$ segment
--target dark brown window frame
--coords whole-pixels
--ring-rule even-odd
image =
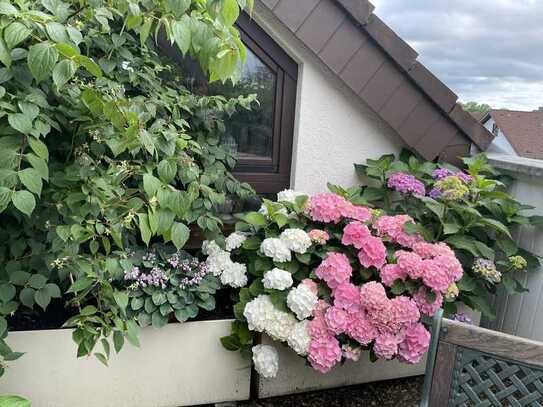
[[[236,23],[243,42],[260,60],[276,74],[276,80],[273,133],[272,160],[257,160],[241,159],[234,170],[234,174],[239,180],[250,183],[258,193],[268,194],[278,192],[290,186],[290,179],[295,121],[298,66],[294,60],[252,19],[244,12]]]

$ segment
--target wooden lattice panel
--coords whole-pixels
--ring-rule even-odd
[[[500,358],[471,349],[458,347],[456,354],[452,385],[452,390],[450,394],[449,406],[459,406],[463,407],[472,406],[484,407],[488,406],[497,407],[506,406],[519,407],[523,406],[538,407],[543,406],[543,368]]]

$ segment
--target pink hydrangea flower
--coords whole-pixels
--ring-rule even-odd
[[[420,323],[414,323],[405,330],[404,335],[404,340],[399,344],[398,355],[399,360],[408,363],[414,364],[420,362],[422,358],[429,348],[430,340],[430,332]]]
[[[312,339],[309,345],[308,359],[313,368],[323,373],[326,373],[332,369],[341,359],[342,353],[340,345],[337,339],[330,335],[328,336],[324,336]]]
[[[317,277],[325,281],[329,287],[333,289],[342,283],[348,281],[352,274],[352,269],[348,257],[342,253],[332,252],[327,255],[325,260],[316,268],[315,273]]]
[[[394,312],[395,317],[395,321],[403,326],[408,326],[414,323],[419,321],[420,317],[420,313],[416,302],[410,298],[406,296],[399,296],[394,298],[390,301],[392,305]]]
[[[308,278],[301,281],[301,285],[302,284],[306,286],[315,294],[319,293],[318,292],[318,286],[316,282]]]
[[[338,307],[332,306],[327,309],[325,315],[325,320],[329,330],[336,335],[338,335],[345,332],[349,323],[349,314],[344,310]]]
[[[461,279],[463,274],[463,268],[461,264],[458,259],[454,256],[446,255],[439,255],[434,258],[434,261],[438,262],[446,271],[449,278],[449,283],[455,282]]]
[[[359,343],[363,345],[367,345],[375,339],[377,335],[377,330],[373,325],[364,312],[358,312],[350,315],[350,320],[346,332],[351,338],[355,340]]]
[[[367,236],[362,242],[360,250],[358,254],[358,258],[360,262],[364,267],[368,268],[373,266],[379,269],[385,264],[386,260],[386,248],[381,239],[377,237],[371,236]]]
[[[384,303],[388,301],[385,289],[383,285],[375,281],[370,281],[370,282],[363,284],[360,289],[360,300],[361,306],[367,310],[377,309],[382,308]]]
[[[328,223],[336,223],[340,221],[350,203],[342,197],[333,193],[323,193],[314,196],[310,199],[309,212],[310,216],[313,220]]]
[[[345,226],[343,231],[342,244],[345,245],[353,245],[355,248],[360,249],[362,248],[364,239],[371,236],[371,232],[367,226],[359,222],[352,222]]]
[[[372,323],[377,329],[379,333],[388,333],[397,334],[402,326],[397,319],[395,309],[391,300],[387,299],[386,301],[381,304],[380,308],[376,308],[368,310],[367,314],[369,319]]]
[[[423,271],[421,265],[422,259],[417,253],[406,251],[401,250],[394,253],[396,258],[398,266],[412,279],[417,279],[422,277]]]
[[[388,333],[377,335],[373,349],[376,355],[380,358],[389,360],[393,358],[397,354],[398,350],[398,339],[395,335]]]
[[[308,324],[308,332],[311,338],[315,338],[323,336],[331,335],[325,320],[325,311],[331,306],[327,302],[323,300],[319,300],[316,307],[313,311],[313,318]]]
[[[424,287],[422,287],[414,294],[413,299],[416,303],[421,313],[429,316],[433,316],[438,309],[440,309],[443,303],[443,295],[439,292],[435,292],[436,297],[434,302],[429,302],[427,296],[427,289]]]
[[[441,262],[431,259],[427,259],[422,261],[422,266],[423,272],[422,279],[425,285],[433,290],[437,292],[446,292],[451,282],[447,271],[444,267]]]
[[[372,215],[370,209],[366,207],[362,206],[355,205],[348,203],[345,210],[344,217],[358,221],[365,222],[371,219]]]
[[[406,247],[412,248],[417,242],[419,242],[423,240],[419,234],[410,235],[404,231],[404,224],[407,222],[413,222],[413,219],[407,215],[397,215],[395,216],[381,216],[373,223],[373,227],[377,230],[379,236],[383,237],[387,236],[394,242]]]
[[[316,243],[322,245],[324,245],[330,238],[329,234],[326,231],[318,229],[312,229],[308,234],[311,240]]]
[[[418,242],[413,246],[413,250],[421,257],[424,259],[432,258],[438,256],[449,256],[454,257],[455,255],[454,251],[445,243],[441,242],[437,243]]]
[[[380,271],[380,277],[384,285],[391,287],[395,281],[399,279],[404,281],[407,277],[407,273],[397,264],[386,264]]]
[[[354,313],[360,311],[360,291],[356,286],[349,282],[344,282],[335,288],[332,294],[334,298],[334,305],[341,308],[350,313]]]

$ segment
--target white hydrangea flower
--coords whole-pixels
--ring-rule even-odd
[[[297,323],[292,330],[287,340],[289,347],[293,349],[295,352],[301,356],[306,356],[308,353],[309,345],[311,341],[311,338],[308,331],[308,320],[304,320]]]
[[[272,319],[266,322],[265,332],[273,339],[282,342],[286,342],[293,329],[297,323],[297,321],[294,315],[288,312],[278,311],[280,310],[275,309],[275,313],[272,314]]]
[[[265,256],[272,258],[274,262],[287,262],[291,260],[291,252],[282,240],[278,238],[267,238],[261,243],[260,250]]]
[[[291,189],[287,189],[282,191],[277,194],[277,201],[280,202],[284,202],[295,203],[297,197],[302,196],[307,196],[307,194],[302,192],[299,192]]]
[[[268,209],[266,206],[267,205],[262,204],[258,212],[266,216],[266,217],[269,216]],[[282,215],[288,216],[288,212],[286,208],[284,207],[281,208],[275,211],[275,213],[284,214]]]
[[[305,231],[301,229],[294,228],[292,229],[286,229],[281,233],[280,238],[290,250],[303,255],[312,244],[311,238],[309,236]]]
[[[273,346],[258,344],[260,345],[255,345],[252,349],[253,356],[252,358],[254,365],[256,371],[262,376],[266,378],[272,378],[276,376],[278,371],[279,365],[279,358],[277,350]]]
[[[261,294],[246,304],[243,314],[248,323],[249,330],[260,332],[264,332],[266,327],[273,318],[274,313],[277,312],[269,296],[267,295]]]
[[[206,263],[208,267],[210,272],[215,276],[220,276],[225,269],[233,264],[229,253],[219,248],[219,252],[213,249],[212,255],[211,253],[206,260]]]
[[[290,272],[276,268],[275,268],[266,272],[265,271],[262,281],[265,288],[269,289],[284,290],[292,286],[293,282],[292,276]]]
[[[240,247],[247,238],[248,237],[244,234],[239,232],[234,232],[229,235],[225,240],[226,249],[227,251],[231,251],[236,249]]]
[[[291,289],[287,296],[287,305],[296,315],[299,320],[305,319],[312,315],[312,313],[316,306],[318,301],[318,297],[306,284],[301,284],[296,287]]]
[[[232,262],[228,265],[227,265],[220,276],[221,283],[235,288],[239,288],[244,287],[247,283],[248,279],[246,274],[247,270],[246,265],[238,263]]]
[[[224,252],[223,251],[218,244],[214,240],[212,241],[205,240],[202,244],[202,252],[206,255],[212,255],[217,253]]]

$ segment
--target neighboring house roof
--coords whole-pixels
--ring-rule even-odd
[[[483,124],[492,116],[497,126],[502,132],[519,156],[535,159],[543,159],[543,107],[538,110],[532,111],[517,111],[501,109],[492,109],[483,120]]]
[[[399,134],[406,144],[428,159],[438,158],[453,162],[459,155],[467,155],[472,141],[482,150],[486,150],[494,136],[457,103],[458,97],[417,60],[418,54],[373,13],[374,7],[367,0],[262,0],[266,7],[364,101]]]

